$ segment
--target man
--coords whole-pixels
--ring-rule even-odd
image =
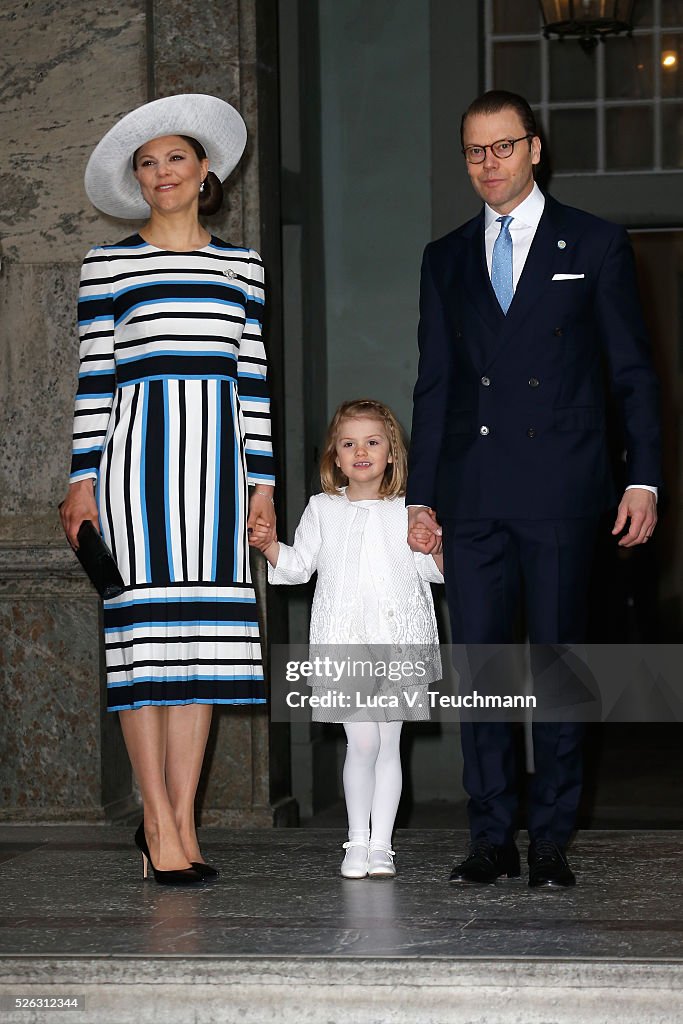
[[[613,531],[624,548],[647,542],[655,526],[660,444],[657,390],[639,305],[632,253],[625,230],[543,195],[532,176],[542,152],[534,117],[526,99],[498,90],[483,95],[468,107],[461,124],[462,147],[471,184],[485,203],[480,215],[425,249],[421,278],[418,379],[415,388],[408,489],[409,542],[415,550],[434,551],[443,542],[447,596],[454,644],[497,644],[511,642],[521,579],[528,636],[532,644],[572,644],[583,640],[586,592],[599,515],[616,502],[605,441],[603,360],[606,356],[609,384],[622,413],[629,485],[620,502]],[[452,882],[488,883],[520,874],[519,854],[514,842],[517,811],[516,774],[512,729],[508,723],[461,722],[461,733],[472,844],[468,856],[450,873]],[[575,723],[533,723],[535,770],[528,795],[529,885],[566,886],[576,882],[564,852],[574,826],[581,785],[581,727]]]

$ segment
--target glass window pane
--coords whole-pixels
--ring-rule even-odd
[[[517,0],[513,3],[508,0],[494,0],[493,7],[493,28],[495,33],[508,34],[514,34],[538,32],[542,21],[537,0]]]
[[[634,28],[647,27],[653,25],[653,0],[636,0],[634,7],[632,17]],[[664,4],[668,0],[662,0]]]
[[[550,113],[550,163],[552,171],[557,173],[595,170],[597,165],[596,116],[594,110],[563,110]]]
[[[652,36],[617,37],[608,39],[605,44],[605,95],[607,99],[644,99],[653,97],[653,55]]]
[[[683,169],[683,104],[664,104],[661,109],[662,141],[662,166],[667,169]]]
[[[661,38],[661,97],[683,97],[683,35],[675,34],[663,34]]]
[[[493,70],[494,88],[503,89],[521,94],[531,103],[538,102],[540,98],[540,41],[524,43],[496,43],[494,47]]]
[[[593,54],[586,54],[574,39],[569,40],[556,40],[549,42],[548,47],[550,75],[550,102],[558,102],[595,99],[596,94],[596,75],[597,63]]]
[[[648,107],[629,107],[606,109],[605,114],[606,170],[631,170],[652,168],[653,159],[653,109]]]
[[[683,27],[683,0],[661,0],[661,22],[663,26],[672,27]],[[636,7],[640,5],[636,4]]]

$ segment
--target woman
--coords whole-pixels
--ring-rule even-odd
[[[265,353],[262,341],[263,267],[256,251],[231,246],[207,232],[197,215],[219,209],[223,181],[241,159],[247,130],[238,112],[222,100],[206,95],[179,95],[154,101],[129,113],[106,134],[89,159],[85,179],[86,192],[96,208],[117,218],[146,219],[145,226],[119,243],[92,249],[84,260],[79,301],[80,371],[76,401],[71,483],[61,513],[66,535],[74,548],[82,520],[90,520],[102,531],[123,576],[126,591],[103,605],[109,710],[119,712],[124,738],[143,799],[144,817],[135,840],[160,883],[188,885],[216,877],[217,871],[204,863],[195,833],[194,804],[214,704],[265,703],[255,599],[249,568],[247,532],[258,520],[274,531],[273,479]]]

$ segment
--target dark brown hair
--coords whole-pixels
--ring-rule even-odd
[[[525,133],[536,137],[538,133],[535,116],[527,100],[519,94],[502,90],[489,90],[474,100],[463,114],[461,120],[460,131],[461,145],[463,145],[464,126],[468,117],[475,115],[486,115],[498,113],[505,109],[512,109],[517,113],[524,128]]]
[[[203,190],[200,192],[198,210],[201,215],[209,216],[216,213],[220,210],[223,199],[223,187],[221,182],[214,172],[209,171],[203,183]],[[188,136],[180,135],[182,139],[191,146],[199,161],[207,159],[207,155],[203,146],[194,138]],[[143,147],[139,147],[132,156],[133,169],[137,171],[137,161],[139,150]]]

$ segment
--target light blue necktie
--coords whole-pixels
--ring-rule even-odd
[[[494,291],[502,309],[506,315],[512,301],[514,293],[513,284],[513,244],[508,224],[514,219],[509,215],[496,218],[501,225],[500,231],[494,245],[491,270],[491,280]]]

